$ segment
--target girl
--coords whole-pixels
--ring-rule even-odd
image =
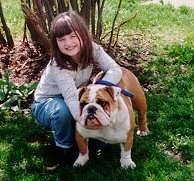
[[[77,88],[88,83],[95,64],[97,64],[100,69],[106,72],[102,80],[106,80],[116,84],[120,81],[122,74],[120,66],[104,51],[102,47],[93,42],[83,19],[75,12],[69,11],[60,14],[54,18],[51,28],[51,38],[53,53],[52,59],[48,64],[42,75],[34,96],[34,102],[32,105],[32,114],[42,126],[52,131],[56,147],[59,150],[70,150],[73,144],[74,136],[74,129],[75,121],[79,121],[80,111]]]

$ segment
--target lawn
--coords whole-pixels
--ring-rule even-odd
[[[132,157],[137,166],[134,170],[129,169],[125,170],[121,169],[119,165],[119,145],[110,146],[102,156],[91,158],[87,165],[82,168],[76,169],[69,165],[52,173],[45,172],[43,161],[43,152],[45,144],[51,140],[51,135],[40,127],[31,116],[29,113],[15,112],[0,110],[0,180],[5,181],[98,181],[104,180],[109,181],[190,181],[194,180],[194,45],[194,10],[184,7],[175,10],[172,6],[150,5],[146,5],[130,3],[127,1],[122,3],[122,8],[118,23],[136,15],[134,18],[122,27],[120,41],[129,45],[129,51],[125,54],[130,56],[132,49],[139,53],[143,50],[146,50],[145,58],[138,60],[138,67],[142,70],[137,72],[137,75],[145,89],[149,108],[148,112],[149,124],[151,134],[146,137],[135,136]],[[19,29],[23,23],[16,18],[14,19],[10,11],[11,0],[2,0],[8,20],[15,37],[19,39]],[[113,9],[117,6],[116,0],[109,0],[106,4],[105,22],[106,28],[110,27],[109,23],[114,13]],[[15,23],[18,26],[14,32]]]

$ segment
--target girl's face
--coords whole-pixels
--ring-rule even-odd
[[[83,44],[82,40],[79,36],[79,35],[74,32],[70,32],[72,33],[63,36],[59,38],[56,38],[57,43],[60,51],[64,54],[69,56],[73,59],[77,61],[79,61],[79,55],[81,48],[82,44]]]

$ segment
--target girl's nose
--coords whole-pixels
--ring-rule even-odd
[[[68,38],[64,41],[64,45],[69,46],[73,44],[73,43],[72,39]]]

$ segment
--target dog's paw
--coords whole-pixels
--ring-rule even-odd
[[[137,166],[136,165],[132,160],[133,159],[125,158],[121,158],[120,161],[121,164],[121,168],[126,169],[130,168],[133,169]]]
[[[73,167],[79,167],[84,166],[89,159],[89,158],[88,154],[84,154],[84,155],[80,153],[79,154],[79,155],[75,162],[74,161]]]
[[[144,131],[138,130],[137,133],[138,136],[147,136],[149,134],[149,130]]]

